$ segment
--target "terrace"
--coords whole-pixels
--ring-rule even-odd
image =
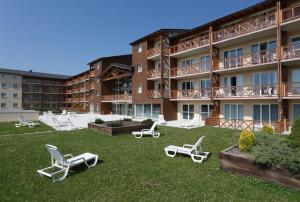
[[[295,190],[281,187],[272,183],[259,180],[253,177],[241,176],[230,174],[219,169],[219,152],[236,143],[239,137],[239,132],[234,130],[204,127],[190,130],[179,128],[159,127],[159,132],[164,135],[158,139],[146,138],[142,141],[134,138],[130,135],[111,137],[94,130],[85,129],[67,132],[45,132],[39,134],[15,135],[17,128],[9,128],[13,124],[5,123],[0,126],[6,130],[1,130],[0,149],[0,155],[3,162],[1,166],[0,201],[63,201],[138,201],[142,200],[159,201],[190,201],[202,199],[206,200],[235,201],[245,200],[250,201],[298,201],[300,194]],[[41,178],[35,171],[49,164],[51,158],[44,147],[48,142],[59,147],[62,153],[80,154],[85,151],[98,154],[101,160],[96,166],[84,172],[73,171],[64,181],[53,184],[51,180],[45,177]],[[164,153],[163,148],[170,144],[177,145],[195,142],[201,135],[205,136],[203,149],[212,153],[208,161],[200,165],[192,162],[190,158],[179,156],[175,158],[168,158]]]
[[[101,96],[101,102],[131,102],[132,100],[132,96],[128,94],[117,94],[113,95],[105,95]]]
[[[173,78],[181,78],[186,77],[197,76],[203,74],[208,74],[210,71],[210,66],[206,64],[198,63],[199,64],[195,64],[185,67],[181,67],[171,68],[170,73],[171,71],[170,77]]]
[[[206,100],[210,99],[211,93],[211,88],[200,88],[202,89],[184,90],[175,90],[171,91],[171,99],[176,100],[197,100],[206,99]]]
[[[296,5],[288,8],[283,9],[282,12],[282,21],[283,23],[290,22],[296,20],[300,18],[300,5]]]
[[[298,82],[292,82],[288,83],[284,83],[282,86],[282,96],[288,98],[298,98],[299,100],[300,94],[300,83]]]
[[[151,48],[147,50],[147,59],[154,59],[152,60],[158,59],[160,58],[161,50],[159,47],[153,47],[155,48]]]
[[[298,59],[300,58],[300,43],[296,43],[292,44],[289,44],[282,47],[282,58],[283,62],[286,61],[288,61]]]
[[[213,87],[213,93],[214,91],[213,97],[216,99],[228,99],[237,98],[242,99],[242,98],[246,99],[253,98],[259,98],[264,99],[277,98],[278,92],[278,84],[266,84],[262,85],[251,85],[241,86],[221,87]]]

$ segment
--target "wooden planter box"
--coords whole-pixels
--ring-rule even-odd
[[[105,125],[110,122],[106,122],[102,124],[90,123],[88,124],[88,128],[92,128],[100,131],[104,133],[112,136],[116,135],[132,133],[130,132],[135,131],[140,131],[143,129],[150,129],[152,125],[142,124],[139,122],[134,121],[128,122],[123,121],[123,126],[119,127],[112,127]]]
[[[249,154],[239,152],[238,146],[233,146],[224,150],[219,153],[219,164],[221,169],[231,172],[235,174],[254,176],[264,180],[273,182],[277,184],[293,188],[300,191],[300,175],[294,175],[284,169],[276,168],[267,169],[255,163],[254,157]]]

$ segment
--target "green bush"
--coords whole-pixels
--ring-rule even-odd
[[[127,122],[131,122],[133,120],[129,118],[124,118],[123,121]]]
[[[95,122],[97,124],[101,124],[105,122],[101,119],[96,119]]]
[[[240,151],[244,152],[245,151],[250,151],[254,144],[255,138],[255,136],[253,132],[249,130],[243,130],[240,134],[239,143],[239,147]]]
[[[262,135],[257,136],[256,143],[251,152],[255,158],[256,163],[260,164],[267,168],[276,167],[283,168],[288,170],[293,173],[300,173],[300,151],[292,148],[286,140],[281,138],[278,136],[274,136],[266,135],[262,134]]]
[[[107,126],[112,127],[119,127],[123,126],[123,122],[121,121],[116,121],[108,123],[107,122]]]
[[[296,147],[300,147],[300,118],[296,120],[293,125],[290,136],[289,137],[289,138],[291,142],[292,146]]]
[[[147,119],[145,120],[144,120],[140,123],[142,124],[153,125],[154,121],[151,119]]]
[[[273,130],[272,126],[271,126],[268,124],[264,124],[262,129],[259,131],[265,134],[272,135],[274,134],[274,130]]]

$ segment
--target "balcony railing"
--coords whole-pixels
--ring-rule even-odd
[[[278,88],[277,84],[264,84],[260,85],[241,86],[221,87],[214,87],[213,90],[213,94],[214,98],[229,98],[236,97],[241,98],[260,97],[267,97],[274,96],[278,95]]]
[[[161,51],[161,49],[159,48],[150,48],[152,49],[148,49],[147,52],[147,58],[149,58],[155,56],[160,55]]]
[[[148,70],[148,78],[154,79],[155,78],[160,78],[161,76],[161,70],[159,69],[150,69],[152,70]],[[164,76],[164,78],[168,78],[168,71],[169,70],[165,69]]]
[[[180,67],[172,68],[171,71],[171,77],[184,76],[190,75],[194,74],[207,73],[210,71],[210,65],[206,64],[198,63],[200,64],[194,64],[190,66],[186,67]]]
[[[252,120],[246,120],[230,119],[219,119],[219,127],[222,128],[228,128],[242,130],[248,129],[250,130],[254,130],[254,121]]]
[[[268,28],[276,25],[276,20],[275,13],[273,13],[262,17],[258,18],[247,21],[225,29],[223,29],[219,31],[213,32],[213,42],[217,42],[228,39],[246,34]]]
[[[169,96],[169,92],[168,90],[164,90],[163,95],[161,95],[161,91],[159,90],[149,90],[148,89],[147,94],[150,98],[155,98],[153,99],[160,98],[168,98]]]
[[[211,94],[211,89],[209,88],[200,88],[202,89],[185,90],[177,90],[171,91],[171,99],[204,99],[210,98]]]
[[[122,102],[120,101],[125,102],[127,102],[132,100],[132,96],[127,94],[119,94],[117,95],[105,95],[101,96],[101,100],[103,101],[112,102],[118,102],[116,101]]]
[[[291,83],[284,83],[282,86],[282,96],[287,97],[300,97],[300,82],[293,82]]]
[[[291,59],[300,58],[300,43],[296,43],[292,44],[286,45],[282,47],[282,60],[286,60]]]
[[[207,35],[194,39],[189,40],[175,45],[171,47],[170,48],[169,50],[170,54],[180,53],[181,52],[196,48],[204,46],[209,44],[209,35]]]
[[[300,18],[300,5],[296,5],[296,6],[289,8],[283,9],[282,12],[282,21],[285,22],[290,21],[295,19]]]
[[[277,58],[276,54],[276,50],[275,50],[271,49],[273,50],[261,51],[250,53],[243,55],[234,57],[230,57],[226,58],[221,62],[223,62],[223,66],[222,66],[218,69],[225,69],[234,68],[251,66],[255,65],[264,64],[275,62],[276,62]]]

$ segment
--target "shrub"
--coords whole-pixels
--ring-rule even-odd
[[[144,120],[140,123],[142,124],[153,125],[154,121],[151,119],[147,119],[145,120]]]
[[[274,134],[274,130],[273,130],[272,126],[271,126],[268,124],[264,124],[262,129],[259,131],[265,134],[272,135]]]
[[[95,122],[97,124],[101,124],[105,122],[101,119],[96,119]]]
[[[292,146],[296,147],[300,147],[300,118],[296,120],[293,125],[290,136],[289,137],[289,138],[291,142]]]
[[[265,135],[261,134],[263,135],[257,136],[256,145],[253,147],[251,152],[255,158],[256,163],[260,164],[267,168],[276,167],[283,168],[288,170],[293,173],[299,173],[300,171],[300,161],[299,154],[300,156],[300,151],[298,150],[293,149],[286,140],[281,138],[278,136],[273,136]]]
[[[249,130],[244,130],[240,133],[239,146],[240,151],[244,152],[245,151],[250,151],[254,144],[255,136],[253,132]]]
[[[112,127],[119,127],[123,126],[123,125],[122,121],[116,121],[108,123],[107,122],[107,126]]]
[[[131,122],[133,120],[129,118],[124,118],[123,121],[127,122]]]

